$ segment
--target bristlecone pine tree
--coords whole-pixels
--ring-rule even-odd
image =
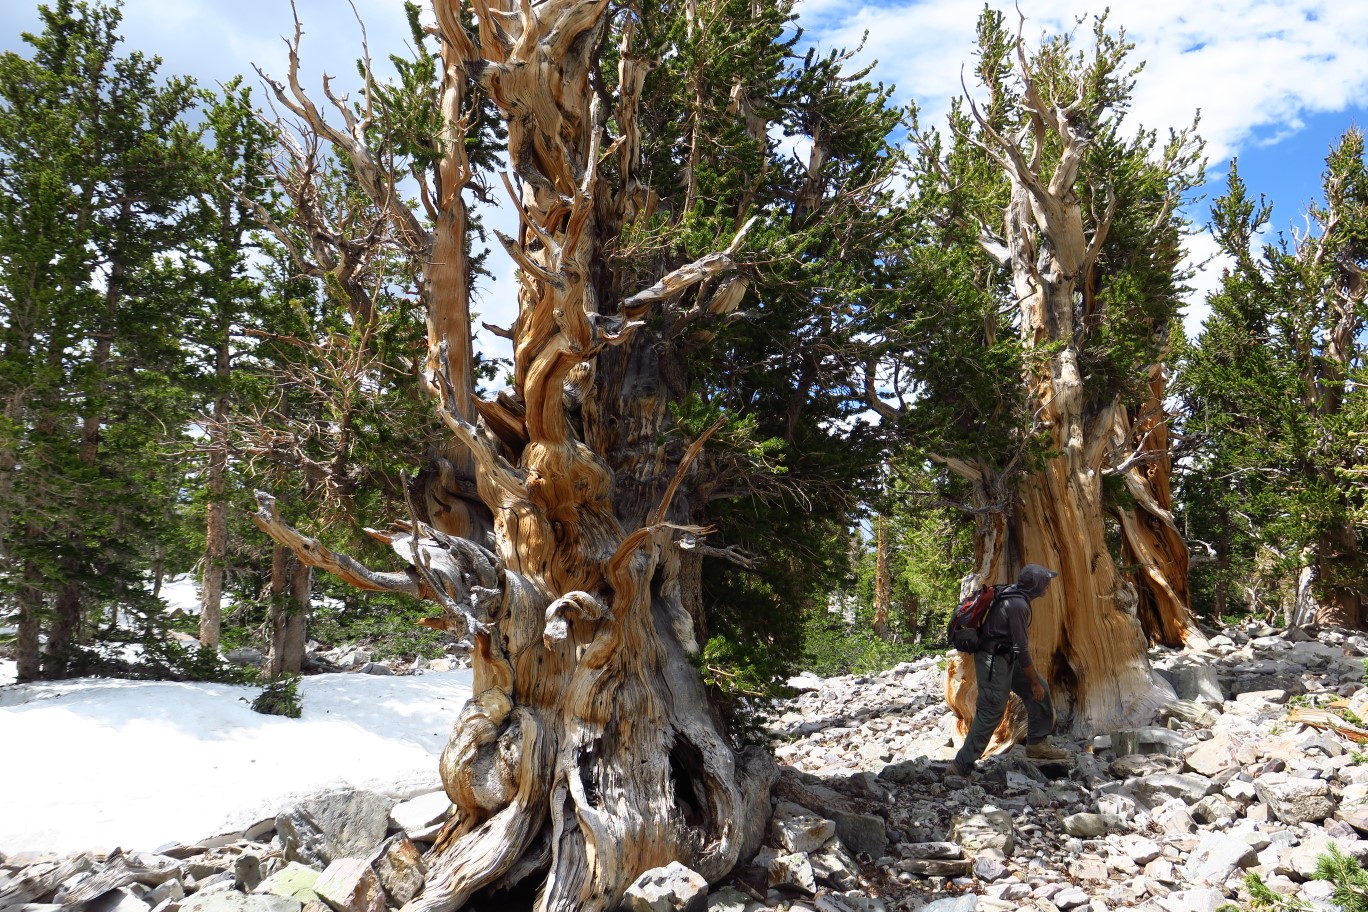
[[[1049,38],[1034,52],[1004,27],[1002,15],[989,11],[980,19],[978,76],[987,92],[981,104],[962,101],[952,109],[949,152],[935,134],[917,133],[923,153],[919,195],[911,205],[928,208],[929,245],[913,255],[932,259],[927,294],[945,301],[944,314],[918,332],[916,320],[888,325],[885,363],[900,358],[919,384],[900,406],[871,382],[871,403],[892,421],[907,420],[930,457],[970,484],[977,562],[970,584],[1011,582],[1024,564],[1039,563],[1060,572],[1046,596],[1035,601],[1031,635],[1035,662],[1052,686],[1061,725],[1085,734],[1148,720],[1170,692],[1154,680],[1146,658],[1147,640],[1177,645],[1192,634],[1187,591],[1187,551],[1171,516],[1169,455],[1163,402],[1168,328],[1180,307],[1182,222],[1175,207],[1200,174],[1197,143],[1186,131],[1159,145],[1152,132],[1129,133],[1122,122],[1136,73],[1125,61],[1130,45],[1096,21],[1089,48],[1079,50],[1072,36]],[[965,725],[974,712],[973,664],[954,661],[947,680],[947,698]],[[1000,743],[1013,735],[1009,723],[999,731]]]
[[[724,0],[630,10],[574,0],[500,6],[436,2],[437,90],[424,89],[425,50],[389,88],[370,81],[361,104],[330,99],[346,126],[331,126],[299,85],[297,43],[289,80],[273,87],[279,102],[351,165],[359,184],[388,218],[394,245],[423,266],[414,284],[429,313],[426,380],[439,399],[451,443],[413,481],[406,529],[383,537],[411,566],[400,572],[375,571],[296,532],[263,496],[257,524],[305,561],[362,587],[404,592],[436,602],[473,643],[474,690],[440,762],[441,777],[457,811],[431,850],[426,888],[410,909],[456,909],[487,891],[514,889],[542,910],[611,910],[640,873],[677,860],[715,881],[758,839],[772,766],[758,748],[740,749],[713,708],[699,666],[716,679],[709,626],[742,604],[784,607],[774,595],[820,569],[822,555],[803,555],[804,543],[841,528],[856,493],[851,465],[876,466],[860,434],[849,438],[838,419],[859,406],[829,378],[846,368],[839,352],[851,302],[871,286],[882,243],[898,220],[888,187],[900,159],[886,139],[901,120],[882,90],[842,72],[840,56],[786,60],[788,5]],[[475,396],[470,353],[470,222],[461,193],[479,181],[491,108],[503,119],[518,230],[498,241],[519,268],[511,389],[491,399]],[[751,515],[792,517],[728,541],[704,542],[713,504],[740,497]],[[422,215],[405,206],[398,182],[418,180]],[[754,568],[745,583],[729,582],[704,565]],[[772,125],[803,138],[795,155],[771,138]],[[703,596],[709,586],[740,598],[719,612]],[[818,476],[827,489],[805,499],[802,476]],[[735,546],[737,541],[770,549],[762,563]],[[798,625],[791,621],[764,633],[777,641]],[[733,531],[737,510],[718,524]]]

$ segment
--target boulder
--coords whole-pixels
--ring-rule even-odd
[[[1162,847],[1152,840],[1135,834],[1128,834],[1118,838],[1116,842],[1116,848],[1137,865],[1145,865],[1158,858],[1162,853]]]
[[[924,842],[922,843],[907,843],[899,846],[899,851],[906,857],[928,859],[956,859],[964,857],[964,851],[959,844],[951,842]]]
[[[998,853],[990,850],[982,853],[974,859],[972,871],[975,878],[981,882],[990,884],[1008,877],[1011,873],[1003,857]]]
[[[626,912],[704,912],[708,905],[707,881],[699,874],[676,861],[666,866],[651,869],[641,874],[626,891],[620,907]]]
[[[258,894],[248,895],[229,890],[206,893],[198,893],[180,904],[180,912],[301,912],[302,904],[295,900],[279,896]]]
[[[778,804],[775,808],[771,824],[771,834],[778,844],[792,853],[804,853],[813,851],[824,844],[836,834],[835,821],[824,818],[803,806],[785,801]]]
[[[1135,815],[1138,808],[1134,799],[1126,795],[1115,793],[1099,795],[1096,803],[1097,813],[1119,817],[1123,820],[1130,821]]]
[[[842,845],[838,839],[832,839],[823,846],[809,854],[809,862],[817,880],[831,885],[838,890],[850,890],[858,887],[860,870],[857,862]]]
[[[850,851],[867,855],[872,858],[877,858],[887,850],[888,841],[885,821],[879,816],[850,812],[838,809],[832,809],[828,812],[835,825],[836,836]]]
[[[794,853],[790,854],[776,854],[770,858],[767,867],[769,885],[793,888],[809,894],[815,893],[817,889],[815,874],[808,856],[804,853]]]
[[[246,667],[260,667],[264,665],[266,657],[260,650],[249,647],[244,647],[226,650],[223,654],[225,660],[231,664]]]
[[[281,840],[283,855],[287,861],[297,861],[322,868],[337,858],[364,858],[374,852],[386,837],[392,801],[379,793],[363,791],[341,791],[307,799],[276,818],[276,828]]]
[[[402,830],[411,836],[424,832],[434,825],[444,822],[452,807],[450,799],[444,791],[438,790],[396,804],[390,811],[390,822],[394,828]]]
[[[1179,772],[1183,764],[1180,759],[1161,754],[1132,754],[1116,758],[1108,767],[1108,771],[1112,777],[1123,780],[1154,775]]]
[[[1126,787],[1140,803],[1152,808],[1172,798],[1177,798],[1190,806],[1217,788],[1208,777],[1191,774],[1162,774],[1142,776],[1127,780]]]
[[[1191,656],[1180,656],[1175,658],[1165,667],[1157,667],[1156,672],[1171,684],[1179,700],[1194,702],[1205,702],[1219,706],[1225,699],[1216,670],[1210,663]]]
[[[706,912],[763,912],[765,907],[752,899],[746,894],[731,886],[725,886],[707,897]]]
[[[836,827],[835,834],[850,851],[877,857],[887,850],[886,824],[882,818],[864,813],[847,797],[790,769],[784,769],[773,792],[776,798],[800,805],[821,817],[833,821]],[[851,777],[851,790],[867,796],[884,796],[886,792],[873,775],[866,773]]]
[[[952,819],[949,838],[968,852],[976,853],[985,849],[996,849],[1009,858],[1015,852],[1015,826],[1011,813],[998,809],[985,808],[981,813]]]
[[[242,853],[235,861],[233,866],[234,878],[234,888],[245,893],[250,893],[261,883],[263,878],[260,858],[250,853]]]
[[[1368,806],[1359,805],[1352,808],[1340,808],[1338,812],[1338,818],[1355,829],[1359,834],[1368,834]]]
[[[1277,772],[1266,774],[1255,779],[1254,785],[1259,797],[1279,821],[1290,824],[1322,821],[1335,812],[1336,803],[1329,793],[1329,785],[1325,780],[1290,775],[1286,773]]]
[[[1231,907],[1228,901],[1220,890],[1212,888],[1196,888],[1177,891],[1156,899],[1157,906],[1165,912],[1217,912],[1221,909]]]
[[[128,890],[120,888],[108,891],[97,898],[80,905],[81,912],[150,912],[152,906],[143,899]]]
[[[1192,818],[1201,823],[1211,825],[1231,822],[1239,817],[1239,809],[1235,807],[1218,795],[1210,795],[1197,802],[1191,809]]]
[[[1248,867],[1255,862],[1256,853],[1252,846],[1243,840],[1221,833],[1208,833],[1190,855],[1182,870],[1182,876],[1185,882],[1220,886],[1238,868]]]
[[[184,898],[186,894],[183,883],[178,879],[172,878],[154,887],[147,897],[148,901],[154,908],[160,906],[163,902],[170,903],[177,903]]]
[[[976,912],[980,906],[980,898],[977,894],[969,893],[964,895],[937,900],[922,906],[920,912]]]
[[[369,861],[392,905],[401,906],[407,903],[420,892],[425,882],[426,868],[419,851],[407,835],[401,833],[387,840]]]
[[[376,873],[364,859],[344,858],[332,861],[315,882],[314,889],[320,899],[336,912],[386,912],[387,907],[386,898]]]
[[[1126,821],[1119,816],[1083,812],[1065,816],[1062,821],[1063,828],[1067,834],[1081,838],[1098,838],[1114,832],[1124,831],[1127,827]]]
[[[318,901],[318,896],[313,887],[321,872],[298,862],[289,862],[286,866],[265,878],[255,889],[255,893],[274,895],[304,903]]]
[[[1200,775],[1207,777],[1213,777],[1227,770],[1232,769],[1240,765],[1235,755],[1240,744],[1231,734],[1215,734],[1210,740],[1199,743],[1186,754],[1185,761],[1187,768]]]
[[[910,858],[899,861],[895,866],[897,870],[921,876],[945,876],[954,877],[967,875],[972,869],[973,862],[967,858],[955,859],[933,859]]]
[[[1149,814],[1154,823],[1160,826],[1169,836],[1179,836],[1194,832],[1195,824],[1188,806],[1180,799],[1172,799],[1154,808]]]

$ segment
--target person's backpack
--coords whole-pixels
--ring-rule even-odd
[[[984,644],[980,630],[991,608],[1007,587],[1003,586],[986,585],[971,593],[962,600],[951,615],[947,628],[947,639],[951,645],[960,652],[971,653],[978,652]]]

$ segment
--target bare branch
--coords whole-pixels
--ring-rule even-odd
[[[698,536],[687,533],[682,535],[679,540],[679,547],[685,550],[692,551],[703,556],[720,558],[747,569],[754,569],[758,562],[756,557],[734,546],[719,548],[705,544]]]
[[[371,570],[349,556],[332,551],[313,538],[302,534],[281,520],[276,510],[276,499],[267,493],[258,491],[256,497],[259,510],[250,516],[254,523],[270,537],[296,554],[298,559],[309,566],[324,570],[352,585],[366,590],[400,592],[418,598],[424,597],[424,592],[417,579],[408,572],[381,572]]]
[[[701,452],[707,441],[721,428],[726,424],[726,418],[720,418],[691,444],[682,458],[656,509],[649,517],[648,524],[657,525],[664,522],[664,518],[669,506],[689,467]]]

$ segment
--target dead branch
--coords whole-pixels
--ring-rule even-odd
[[[255,494],[259,510],[251,515],[253,522],[270,537],[296,554],[299,560],[311,567],[324,570],[352,585],[366,590],[399,592],[418,598],[426,597],[423,588],[412,573],[405,571],[391,572],[373,571],[350,556],[332,551],[316,539],[302,534],[281,520],[276,510],[276,499],[267,493],[259,491]]]

